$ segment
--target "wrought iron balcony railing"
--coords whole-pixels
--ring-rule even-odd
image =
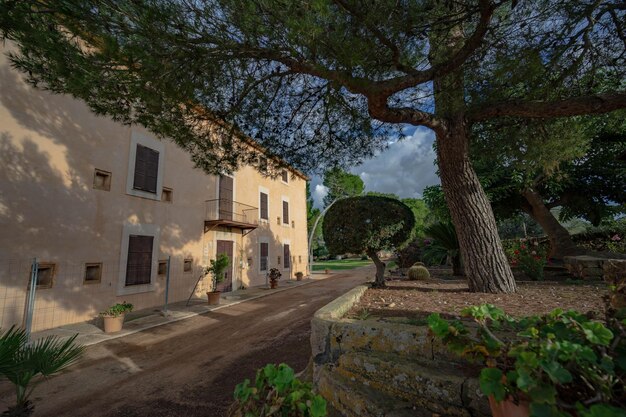
[[[210,224],[237,227],[244,229],[255,229],[258,225],[258,208],[253,206],[230,200],[222,199],[215,199],[206,201],[206,205],[205,222]]]

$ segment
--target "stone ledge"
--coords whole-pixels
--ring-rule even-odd
[[[308,368],[314,387],[328,400],[330,405],[346,416],[370,417],[411,415],[416,416],[437,414],[464,417],[489,416],[487,401],[480,391],[476,372],[468,371],[468,362],[451,352],[429,334],[427,326],[419,326],[402,323],[347,319],[343,317],[361,298],[369,286],[362,285],[353,289],[316,312],[311,323],[311,337],[312,359]]]

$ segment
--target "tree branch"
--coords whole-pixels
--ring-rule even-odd
[[[392,108],[387,105],[387,99],[383,97],[368,98],[368,111],[371,117],[383,122],[390,123],[405,123],[417,126],[425,126],[431,128],[437,133],[441,132],[444,128],[443,122],[431,113],[405,107],[401,108]]]
[[[499,103],[472,110],[468,114],[467,119],[472,122],[478,122],[500,117],[510,116],[514,117],[533,118],[551,118],[573,116],[589,114],[598,114],[607,113],[616,110],[626,108],[626,92],[617,92],[576,97],[555,101],[511,101]]]
[[[438,76],[443,76],[453,71],[461,66],[481,44],[488,29],[496,6],[490,0],[480,0],[480,20],[474,32],[466,41],[461,49],[448,60],[437,64],[428,69],[404,76],[383,81],[377,83],[376,88],[383,91],[389,91],[390,95],[394,93],[417,85],[431,80]]]

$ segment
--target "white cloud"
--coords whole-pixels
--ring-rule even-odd
[[[434,141],[434,133],[428,129],[417,128],[412,135],[389,145],[388,149],[376,156],[351,169],[350,172],[359,175],[364,182],[366,191],[373,191],[396,194],[402,198],[421,197],[423,190],[426,186],[440,183],[434,163],[436,155],[432,146]],[[313,191],[313,198],[317,207],[323,206],[323,198],[328,191],[322,184],[322,179],[318,176],[312,176],[311,181],[311,187]]]
[[[396,194],[402,198],[415,197],[421,197],[423,190],[426,186],[440,183],[434,163],[436,156],[433,148],[434,136],[433,131],[417,128],[412,136],[389,145],[388,149],[375,157],[350,170],[353,173],[359,175],[364,182],[367,191],[373,191]]]

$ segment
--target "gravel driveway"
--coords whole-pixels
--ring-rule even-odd
[[[111,417],[160,416],[211,417],[223,416],[231,401],[234,387],[245,378],[253,378],[256,369],[270,362],[285,362],[298,371],[306,367],[310,354],[310,320],[315,311],[355,286],[364,282],[366,275],[372,275],[368,267],[342,273],[331,278],[185,320],[89,347],[83,360],[68,371],[40,385],[35,392],[35,416],[100,416]],[[5,410],[14,394],[3,384],[0,390],[0,411]]]

